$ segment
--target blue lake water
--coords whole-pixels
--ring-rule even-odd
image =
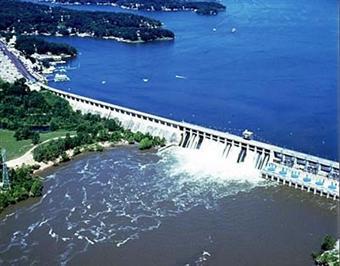
[[[254,131],[256,139],[332,159],[337,159],[336,107],[337,65],[337,26],[338,22],[336,1],[315,0],[311,1],[231,0],[222,2],[227,6],[227,12],[211,17],[200,16],[193,13],[151,13],[135,12],[161,20],[165,26],[175,32],[177,39],[173,42],[159,42],[143,44],[126,44],[113,41],[83,38],[49,38],[57,41],[66,42],[76,47],[81,54],[69,64],[77,69],[67,71],[72,81],[61,83],[50,82],[52,86],[75,93],[167,117],[194,123],[213,128],[239,134],[246,128]],[[122,11],[118,8],[98,6],[73,7],[88,10]],[[232,34],[231,29],[236,27],[236,32]]]

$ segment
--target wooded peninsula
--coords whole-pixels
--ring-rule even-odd
[[[98,12],[82,11],[71,10],[66,8],[56,7],[12,0],[2,0],[0,3],[0,31],[6,33],[14,33],[18,35],[45,35],[68,36],[68,35],[93,37],[113,39],[129,42],[144,42],[158,40],[168,40],[174,38],[174,33],[169,30],[162,28],[162,24],[160,21],[137,15],[126,13]]]
[[[55,2],[63,3],[68,4],[92,4],[105,5],[111,4],[130,9],[148,11],[193,11],[198,14],[203,15],[216,15],[220,12],[225,10],[227,8],[225,6],[217,2],[211,1],[194,1],[172,0],[55,0]]]

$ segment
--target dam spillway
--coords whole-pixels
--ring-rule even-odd
[[[77,95],[52,88],[43,84],[35,84],[46,90],[56,95],[66,99],[75,110],[79,110],[84,113],[92,113],[101,115],[103,117],[118,119],[124,128],[129,129],[134,132],[148,133],[154,136],[164,137],[169,145],[176,145],[186,149],[201,150],[207,153],[213,153],[220,158],[225,159],[226,163],[235,164],[243,167],[256,169],[258,174],[264,178],[276,181],[298,189],[303,190],[329,198],[335,199],[339,199],[339,163],[334,161],[329,160],[254,140],[248,139],[232,134],[215,130],[184,122],[180,122],[112,104]]]

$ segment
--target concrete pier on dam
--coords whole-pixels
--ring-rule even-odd
[[[169,145],[176,145],[186,149],[201,150],[215,150],[217,155],[229,162],[239,164],[257,169],[259,174],[264,178],[276,181],[291,187],[334,199],[339,199],[339,163],[334,161],[329,160],[265,143],[228,133],[206,128],[188,123],[184,122],[180,122],[108,103],[66,92],[52,88],[43,84],[38,84],[41,88],[49,91],[67,100],[75,110],[79,110],[84,113],[88,112],[98,114],[104,117],[117,119],[121,122],[123,127],[135,132],[149,133],[154,136],[164,137]]]

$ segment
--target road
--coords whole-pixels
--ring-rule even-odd
[[[36,78],[32,76],[20,60],[12,53],[8,50],[4,43],[0,41],[0,51],[3,51],[8,57],[16,67],[21,74],[29,81],[35,82],[36,80]]]

